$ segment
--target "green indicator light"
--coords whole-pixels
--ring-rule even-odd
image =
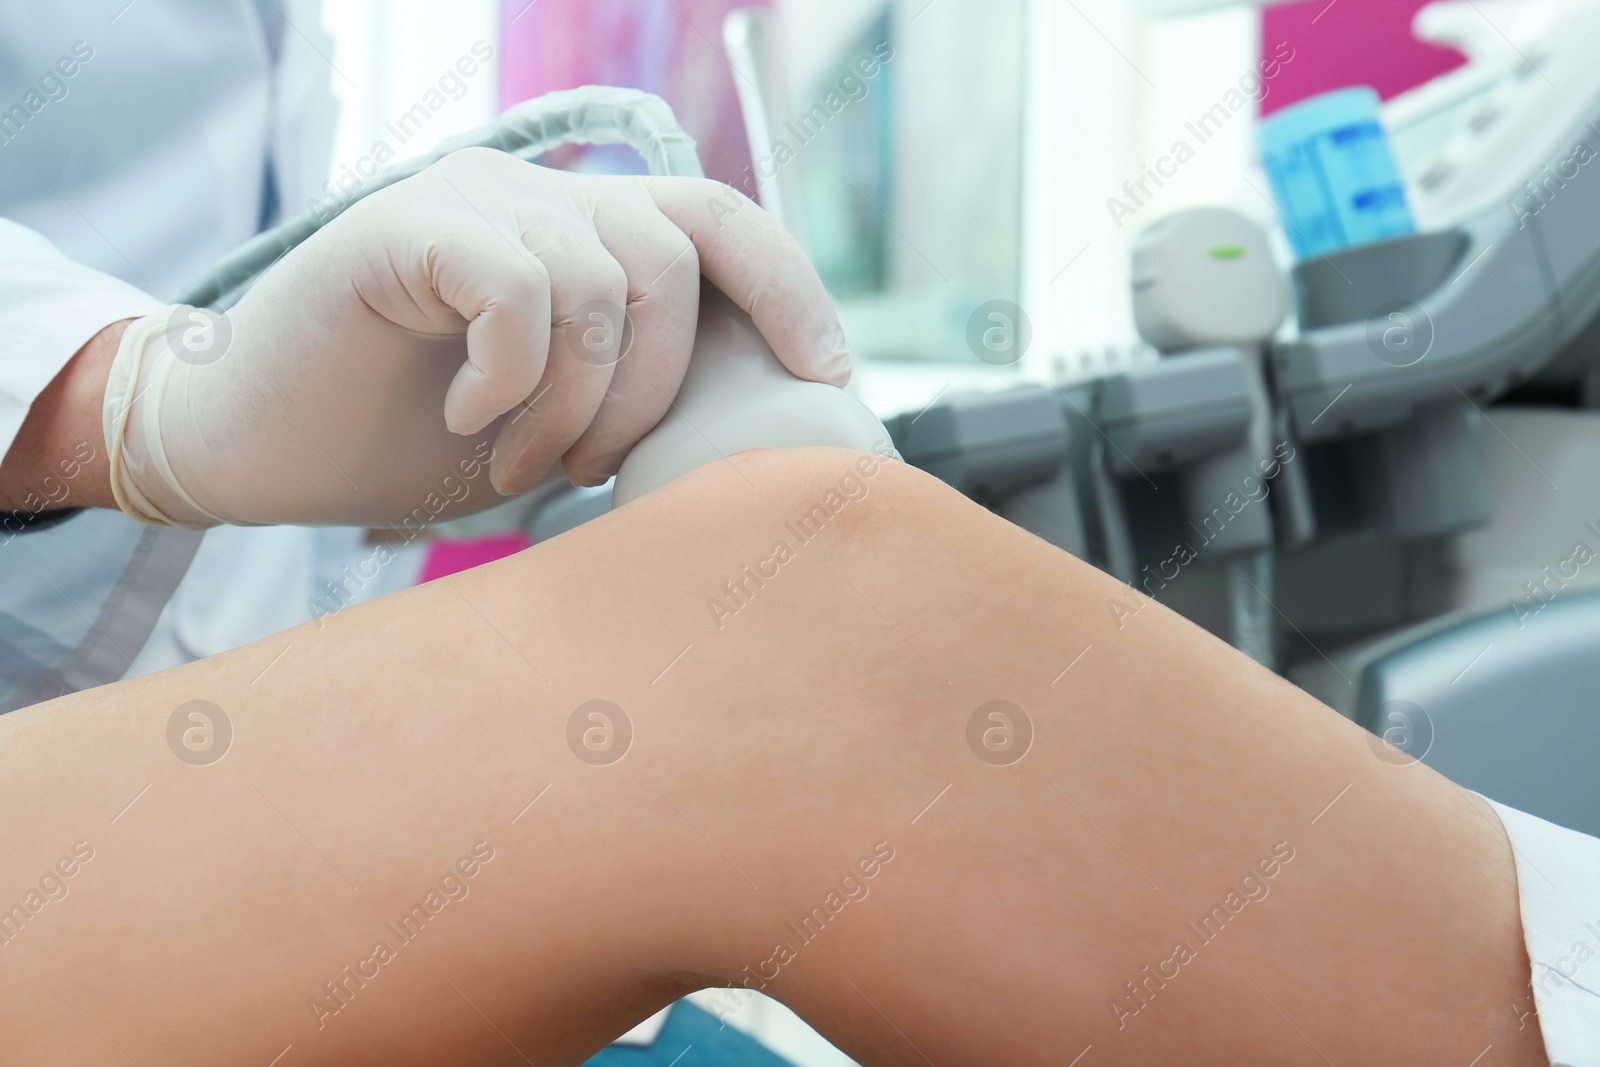
[[[1210,257],[1220,260],[1229,260],[1242,258],[1245,253],[1243,246],[1233,245],[1213,246],[1209,251]]]

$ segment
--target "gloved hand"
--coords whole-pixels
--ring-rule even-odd
[[[789,371],[804,379],[843,385],[850,373],[843,331],[820,280],[797,244],[769,215],[726,187],[700,179],[581,176],[534,166],[492,149],[467,149],[353,205],[273,266],[226,316],[183,306],[130,324],[113,363],[106,392],[104,423],[117,502],[133,517],[164,524],[394,524],[425,506],[435,519],[486,509],[505,495],[527,490],[560,467],[575,484],[599,484],[614,473],[633,444],[663,418],[682,380],[694,342],[702,274],[747,312]]]

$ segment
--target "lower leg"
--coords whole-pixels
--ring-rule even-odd
[[[1516,1027],[1526,975],[1510,858],[1494,816],[1423,767],[1392,767],[1355,728],[1157,606],[1120,620],[1106,606],[1121,587],[911,472],[887,465],[868,478],[844,452],[740,456],[533,551],[190,667],[77,696],[0,720],[0,906],[81,839],[95,854],[0,947],[0,1021],[20,1059],[65,1062],[264,1062],[288,1045],[299,1062],[575,1062],[657,1006],[700,984],[764,985],[863,1063],[1068,1062],[1089,1044],[1097,1062],[1146,1062],[1182,1051],[1187,1061],[1418,1062],[1539,1063],[1537,1029]],[[167,738],[173,711],[196,698],[221,706],[234,731],[231,751],[209,766],[180,761]],[[613,701],[631,724],[631,748],[610,764],[603,720],[568,743],[572,712],[594,699]],[[990,700],[1011,701],[1032,724],[1031,748],[1009,765],[1004,721],[972,716]]]

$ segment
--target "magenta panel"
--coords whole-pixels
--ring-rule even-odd
[[[1410,28],[1414,15],[1428,0],[1335,0],[1330,4],[1315,0],[1267,8],[1263,13],[1263,57],[1270,56],[1279,42],[1287,41],[1295,50],[1295,57],[1273,81],[1271,92],[1261,106],[1265,114],[1322,92],[1354,85],[1371,85],[1385,100],[1462,64],[1465,58],[1453,50],[1440,49],[1415,40]]]

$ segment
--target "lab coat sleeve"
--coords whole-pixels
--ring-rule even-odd
[[[281,219],[290,219],[312,210],[326,200],[340,106],[332,90],[333,68],[328,57],[337,55],[336,43],[324,26],[322,0],[275,0],[285,13],[292,28],[284,35],[282,52],[276,64],[273,90],[274,102],[270,133],[272,163],[279,196]]]
[[[163,302],[118,279],[73,262],[38,232],[0,217],[0,456],[10,450],[32,403],[67,362],[89,340],[104,327],[122,319],[150,314],[166,306]]]

